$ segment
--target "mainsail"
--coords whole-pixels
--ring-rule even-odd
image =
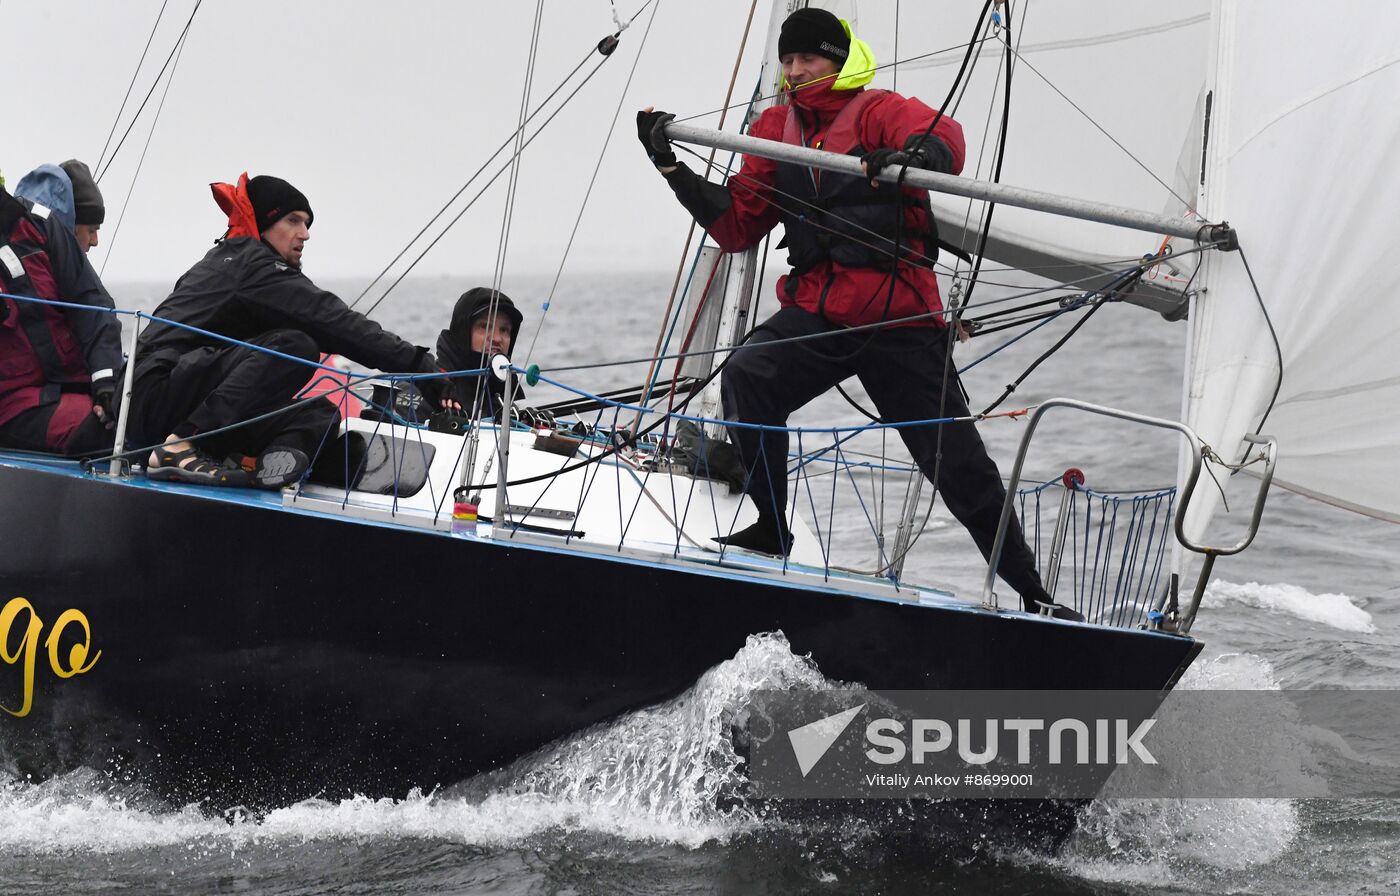
[[[1349,1],[1304,13],[1286,12],[1264,0],[1218,0],[1214,14],[1216,41],[1202,207],[1204,218],[1230,221],[1240,236],[1242,252],[1208,254],[1193,318],[1187,421],[1226,461],[1239,462],[1245,454],[1241,436],[1260,428],[1279,439],[1280,454],[1275,482],[1326,502],[1391,521],[1400,521],[1400,479],[1395,474],[1400,432],[1400,309],[1393,297],[1395,273],[1385,263],[1396,242],[1395,209],[1400,207],[1400,119],[1393,107],[1400,90],[1400,6]],[[1210,490],[1200,489],[1188,522],[1188,534],[1201,535],[1215,507]]]

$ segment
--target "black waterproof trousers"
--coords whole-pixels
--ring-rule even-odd
[[[108,454],[112,450],[114,435],[91,411],[92,401],[85,389],[80,393],[65,393],[60,400],[25,411],[0,426],[0,447],[59,454],[72,457],[89,457]],[[81,407],[80,421],[75,425],[64,425],[73,415],[72,404]]]
[[[785,426],[790,414],[852,375],[857,376],[886,423],[970,416],[954,373],[945,394],[943,386],[947,335],[942,328],[913,326],[854,332],[803,341],[767,344],[779,340],[832,331],[838,328],[819,316],[791,306],[772,315],[733,356],[722,373],[722,395],[726,418],[733,422]],[[997,467],[988,454],[973,422],[962,421],[935,426],[907,427],[896,430],[924,474],[933,482],[949,511],[968,530],[985,559],[990,556],[1006,492]],[[786,464],[789,441],[788,433],[731,428],[731,437],[750,473],[747,493],[768,519],[785,514],[787,502]],[[1049,601],[1018,522],[1013,515],[998,570],[999,575],[1027,601]]]
[[[196,437],[195,444],[214,458],[234,453],[257,455],[272,445],[298,449],[313,458],[339,417],[335,407],[323,399],[304,402],[284,412],[207,438],[200,435],[292,405],[294,397],[313,378],[315,368],[244,346],[204,346],[175,357],[156,355],[138,365],[133,388],[132,431],[127,440],[128,446],[155,445],[171,434]],[[285,329],[266,332],[249,343],[307,361],[318,361],[319,353],[314,339],[298,330]]]

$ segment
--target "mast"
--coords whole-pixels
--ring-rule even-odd
[[[724,261],[728,266],[718,324],[712,348],[722,350],[735,344],[749,328],[751,310],[756,289],[762,286],[757,281],[761,265],[760,246],[730,255]],[[744,123],[747,128],[763,111],[775,104],[782,75],[777,59],[777,43],[782,22],[798,4],[781,2],[772,4],[769,27],[764,43],[762,64],[756,90],[756,98]],[[716,378],[709,383],[701,393],[698,415],[711,420],[722,419],[720,380]],[[705,424],[706,437],[724,439],[725,431],[721,424]],[[712,369],[717,353],[709,357],[708,369]],[[697,351],[707,346],[693,346]],[[702,262],[698,269],[703,269],[707,266]]]

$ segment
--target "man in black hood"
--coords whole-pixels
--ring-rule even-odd
[[[441,330],[436,346],[439,365],[445,371],[487,369],[493,356],[501,354],[509,358],[524,318],[510,298],[498,291],[478,286],[465,292],[456,303],[448,330]],[[451,381],[451,393],[459,407],[449,409],[474,418],[499,416],[504,389],[502,381],[491,373],[482,375],[456,378]],[[513,402],[522,399],[524,394],[517,381]]]

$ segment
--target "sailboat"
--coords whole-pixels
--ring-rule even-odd
[[[1170,689],[1203,647],[1191,632],[1197,600],[1163,576],[1131,573],[1157,562],[1137,553],[1081,624],[1021,612],[997,601],[991,574],[984,592],[961,596],[904,579],[897,562],[917,535],[913,525],[898,548],[876,543],[874,574],[832,562],[833,526],[817,512],[793,521],[798,545],[787,559],[712,550],[712,538],[748,524],[754,508],[705,469],[675,461],[670,426],[637,436],[644,397],[620,402],[574,386],[577,429],[483,421],[467,435],[361,418],[343,424],[367,438],[372,467],[350,487],[305,481],[278,494],[155,483],[127,470],[0,452],[0,581],[5,585],[0,754],[18,773],[41,777],[82,765],[137,779],[170,800],[268,807],[312,795],[397,795],[487,771],[570,733],[677,695],[756,635],[778,632],[829,679],[880,688]],[[1372,272],[1361,249],[1386,237],[1384,224],[1315,240],[1277,205],[1318,189],[1289,159],[1347,155],[1347,173],[1379,172],[1396,122],[1370,105],[1393,81],[1382,28],[1356,28],[1329,58],[1295,27],[1259,28],[1264,4],[1221,0],[1211,14],[1216,50],[1207,81],[1211,124],[1201,137],[1206,163],[1189,239],[1210,223],[1212,246],[1234,234],[1251,259],[1262,302],[1256,302],[1239,253],[1203,251],[1202,289],[1145,287],[1135,297],[1165,316],[1190,318],[1192,366],[1183,423],[1084,406],[1183,434],[1182,490],[1172,511],[1179,540],[1214,558],[1238,546],[1206,541],[1207,490],[1187,487],[1212,458],[1237,467],[1259,444],[1247,441],[1265,413],[1280,446],[1278,482],[1394,518],[1400,502],[1378,478],[1357,490],[1382,455],[1365,445],[1335,469],[1320,459],[1394,425],[1393,378],[1378,373],[1380,352],[1350,351],[1344,364],[1297,311],[1335,295],[1329,329],[1363,321],[1377,340],[1394,333]],[[702,249],[688,264],[700,272],[685,295],[690,322],[709,303],[718,346],[736,338],[761,270],[758,256],[720,259]],[[987,246],[1075,265],[1072,281],[1139,252],[1072,256],[1005,226]],[[1389,188],[1339,171],[1329,182],[1359,222]],[[133,575],[133,563],[156,519],[167,542],[158,573]],[[793,463],[796,478],[818,461],[841,463],[840,432],[824,426],[824,442]],[[1270,402],[1275,370],[1261,303],[1275,324],[1284,368],[1303,372]],[[1319,252],[1327,277],[1284,309],[1284,289]],[[714,399],[701,392],[685,416],[712,439],[724,428]],[[1343,420],[1341,395],[1365,384],[1371,416]],[[764,58],[771,61],[786,3],[775,4]],[[1330,433],[1306,413],[1319,401],[1331,401]],[[1313,446],[1318,462],[1289,461],[1294,441]],[[1350,107],[1356,128],[1333,126],[1334,103]],[[475,520],[453,497],[479,491]],[[308,564],[307,548],[344,562]],[[1283,60],[1292,78],[1268,81]],[[1340,31],[1349,17],[1333,15],[1325,26]],[[1314,79],[1291,63],[1306,54]],[[1351,52],[1369,40],[1376,55]]]

